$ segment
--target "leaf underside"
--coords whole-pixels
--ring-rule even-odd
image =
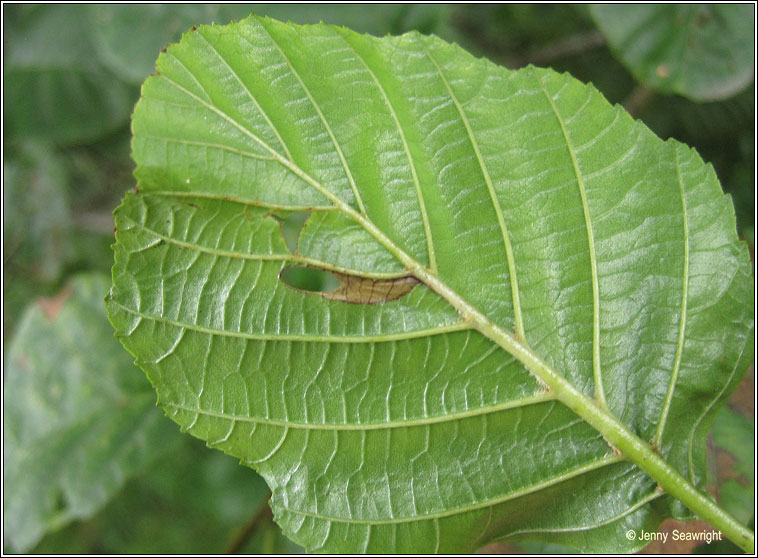
[[[437,39],[414,33],[378,39],[327,25],[299,26],[253,17],[234,25],[199,27],[158,57],[157,74],[146,81],[133,118],[133,150],[139,194],[129,194],[116,212],[117,242],[108,312],[121,340],[154,384],[162,407],[182,428],[258,470],[270,484],[275,518],[289,536],[312,552],[469,552],[498,537],[533,537],[595,551],[630,551],[641,545],[623,536],[628,529],[654,528],[663,517],[687,514],[634,465],[616,455],[601,435],[555,398],[519,362],[472,326],[444,297],[420,282],[394,300],[368,304],[360,288],[344,288],[355,300],[338,300],[289,288],[278,276],[291,265],[317,267],[362,284],[395,284],[423,267],[497,326],[513,332],[583,392],[599,400],[641,438],[652,441],[673,466],[700,487],[705,479],[705,438],[714,410],[743,374],[749,360],[752,305],[750,266],[745,248],[736,242],[734,212],[711,170],[693,151],[673,141],[664,143],[589,86],[546,69],[507,70]],[[288,249],[274,214],[310,210],[294,253]]]

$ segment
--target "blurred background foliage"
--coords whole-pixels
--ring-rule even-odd
[[[696,148],[703,158],[713,164],[725,190],[733,196],[739,235],[754,249],[755,122],[753,5],[450,5],[261,5],[41,5],[3,4],[3,311],[4,381],[5,551],[56,553],[296,552],[300,550],[282,536],[268,511],[266,485],[252,470],[184,435],[153,406],[153,389],[113,337],[102,302],[112,261],[113,222],[111,214],[126,190],[133,187],[129,119],[143,80],[152,72],[159,50],[194,25],[239,20],[252,12],[298,23],[328,22],[379,36],[415,30],[432,33],[509,68],[546,65],[592,83],[613,103],[620,103],[662,138],[674,138]],[[716,422],[713,433],[713,487],[726,507],[742,520],[753,521],[753,372]],[[559,552],[564,549],[533,543],[487,547],[496,552]],[[321,290],[320,278],[294,278],[300,287]],[[70,412],[80,401],[96,402],[88,412]],[[30,456],[29,446],[44,447],[47,460]],[[90,343],[77,342],[70,332],[88,332]],[[101,414],[111,409],[116,416],[104,428]],[[116,448],[104,459],[92,446]],[[295,239],[299,222],[283,227]],[[89,454],[98,455],[96,464],[87,462]],[[79,470],[88,482],[75,482]],[[151,420],[134,421],[134,412]]]

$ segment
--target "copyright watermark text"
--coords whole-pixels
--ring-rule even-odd
[[[674,541],[693,541],[704,542],[708,544],[714,541],[719,541],[723,540],[723,536],[721,532],[715,530],[709,531],[701,531],[691,532],[674,529],[672,532],[659,532],[627,530],[626,537],[629,541],[636,540],[647,542],[658,541],[665,543],[670,539]]]

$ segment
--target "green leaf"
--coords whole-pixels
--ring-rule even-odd
[[[93,41],[97,47],[98,56],[113,73],[129,83],[140,84],[154,69],[155,54],[171,40],[176,40],[196,22],[213,22],[212,14],[219,8],[206,5],[178,5],[174,4],[136,5],[104,4],[90,6],[93,34]],[[140,31],[140,40],[134,40],[134,31],[137,27]]]
[[[93,35],[99,57],[109,69],[126,81],[139,84],[154,70],[155,53],[171,41],[179,40],[181,34],[194,25],[212,22],[226,24],[231,20],[243,18],[253,12],[299,23],[318,23],[322,21],[374,34],[399,33],[413,29],[420,29],[442,36],[452,37],[452,31],[447,22],[450,17],[450,6],[438,5],[406,5],[386,4],[374,5],[344,4],[225,4],[218,5],[196,4],[170,4],[140,5],[107,4],[92,6]],[[140,28],[140,41],[133,40],[134,28]]]
[[[109,287],[106,275],[94,274],[77,276],[57,298],[40,301],[27,310],[6,355],[4,378],[4,529],[7,542],[17,551],[27,551],[47,531],[59,528],[72,520],[91,516],[119,489],[128,478],[170,447],[169,442],[176,439],[173,426],[154,405],[154,393],[113,337],[102,309],[102,297]]]
[[[677,497],[749,547],[750,535],[691,485],[705,483],[705,439],[714,413],[745,371],[752,351],[752,287],[747,250],[736,240],[734,214],[712,171],[693,151],[675,142],[664,143],[593,89],[566,75],[534,68],[513,72],[472,57],[454,45],[415,33],[380,39],[325,25],[299,26],[253,17],[231,26],[201,26],[158,57],[158,74],[146,81],[132,121],[138,190],[119,207],[109,316],[120,338],[156,387],[160,404],[185,430],[257,469],[271,486],[274,515],[286,534],[308,549],[332,552],[469,552],[495,538],[536,538],[592,551],[632,551],[641,545],[624,537],[629,529],[653,530],[664,516],[689,517]],[[347,302],[296,290],[279,280],[283,268],[308,265],[343,277],[346,293],[364,292],[369,282],[418,282],[394,301],[385,290],[367,288],[373,296]],[[303,209],[312,212],[292,253],[282,235],[278,220]]]
[[[43,539],[34,549],[35,554],[163,554],[189,553],[221,554],[266,504],[269,492],[263,479],[251,469],[239,466],[236,460],[219,452],[210,452],[197,440],[180,434],[177,429],[174,435],[183,437],[179,444],[172,444],[172,451],[164,455],[135,477],[92,519],[72,525]],[[264,522],[260,521],[254,537],[244,548],[245,552],[258,554],[262,552]],[[287,540],[279,534],[277,550],[286,549]]]
[[[33,137],[66,144],[95,141],[126,123],[136,95],[135,89],[117,79],[98,62],[91,40],[91,27],[88,20],[89,6],[44,5],[40,6],[13,6],[6,8],[13,23],[3,25],[6,32],[3,75],[7,132],[18,137]]]
[[[642,84],[666,93],[677,93],[698,101],[725,99],[737,93],[754,79],[754,6],[721,4],[701,5],[648,5],[594,5],[590,10],[599,27],[620,59]]]
[[[64,160],[47,145],[33,142],[27,142],[7,151],[3,163],[3,225],[5,257],[5,266],[11,266],[28,277],[49,281],[57,279],[69,252],[68,240],[71,218],[66,187],[69,177]]]
[[[753,503],[755,462],[754,425],[744,416],[726,407],[716,415],[711,432],[713,446],[730,454],[735,463],[729,470],[723,471],[719,470],[719,477],[725,477],[729,479],[717,488],[722,506],[742,522],[747,523],[754,515],[754,507]]]

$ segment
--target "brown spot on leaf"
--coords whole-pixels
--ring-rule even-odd
[[[65,302],[73,292],[70,287],[66,287],[56,296],[49,298],[41,298],[38,302],[38,304],[49,321],[54,321],[57,317],[62,307]]]
[[[330,300],[334,300],[356,304],[376,304],[396,300],[409,293],[420,281],[411,276],[402,277],[391,279],[375,279],[325,270],[312,266],[290,266],[283,269],[279,276],[281,281],[289,287],[302,292],[319,295]],[[332,276],[338,280],[339,284],[334,290],[325,291],[307,290],[292,282],[292,275],[289,273],[295,271],[299,268],[315,270]]]
[[[332,272],[340,282],[340,286],[336,290],[322,294],[324,298],[358,304],[376,304],[396,300],[410,292],[419,282],[416,278],[410,276],[385,280],[376,280],[368,278]]]
[[[669,77],[671,75],[667,66],[663,64],[660,65],[656,67],[656,75],[660,78],[664,79]]]

